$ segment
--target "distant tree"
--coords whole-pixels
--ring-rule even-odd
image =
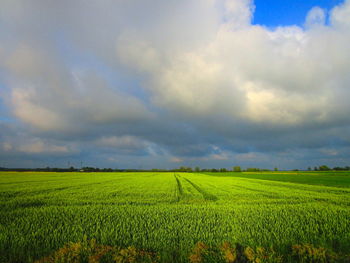
[[[239,166],[234,166],[233,169],[234,172],[241,172],[241,167]]]
[[[200,167],[196,166],[198,167],[195,167],[195,172],[200,172]]]
[[[114,170],[110,168],[104,168],[100,170],[103,172],[111,172]]]
[[[323,166],[319,166],[319,170],[322,171],[327,171],[332,170],[326,165],[321,165]]]
[[[275,166],[274,171],[278,171],[278,168],[276,167]]]
[[[306,170],[311,171],[312,170],[311,167],[307,167],[309,168]]]
[[[318,168],[316,167],[314,167],[314,171],[318,171]]]
[[[346,170],[346,168],[340,167],[334,167],[333,170],[338,171],[342,171]]]
[[[220,172],[227,172],[227,169],[226,168],[222,168],[221,167]]]
[[[247,172],[257,172],[261,170],[258,168],[247,168]]]
[[[101,169],[98,168],[90,167],[82,167],[82,169],[80,170],[87,172],[97,172]]]
[[[190,167],[182,166],[178,169],[175,169],[175,171],[184,172],[191,172],[194,170]]]

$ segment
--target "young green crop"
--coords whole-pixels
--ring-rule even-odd
[[[0,178],[0,262],[29,262],[47,255],[70,242],[79,242],[85,237],[96,240],[99,244],[123,247],[134,246],[140,249],[158,252],[163,262],[187,262],[189,253],[198,241],[214,246],[226,241],[253,247],[272,247],[282,253],[295,244],[312,244],[338,252],[346,253],[350,248],[350,189],[346,187],[337,187],[302,184],[247,178],[185,173],[28,173],[2,172]]]

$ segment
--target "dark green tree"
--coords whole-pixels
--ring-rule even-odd
[[[327,171],[332,170],[326,165],[321,165],[320,167],[319,165],[319,170],[322,171]]]
[[[239,166],[234,166],[233,169],[234,172],[241,172],[241,167]]]

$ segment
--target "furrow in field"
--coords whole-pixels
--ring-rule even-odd
[[[247,190],[249,194],[255,192],[261,196],[269,199],[267,200],[276,199],[281,199],[308,202],[323,202],[331,204],[335,204],[335,203],[349,206],[350,202],[344,198],[343,189],[338,189],[340,190],[338,193],[337,189],[329,189],[329,187],[319,186],[308,186],[300,187],[300,185],[292,183],[278,182],[273,182],[269,183],[265,181],[257,179],[243,179],[238,181],[236,180],[232,181],[229,185],[237,189],[240,188],[243,190]]]
[[[198,186],[198,185],[194,183],[190,180],[186,178],[182,178],[186,181],[195,189],[202,195],[205,200],[216,201],[219,199],[214,195],[210,193],[209,193],[202,188]]]
[[[268,189],[260,187],[257,185],[250,182],[247,183],[246,181],[234,178],[220,178],[220,180],[209,176],[202,175],[191,174],[190,181],[200,187],[202,191],[204,191],[210,195],[214,195],[211,193],[215,193],[215,200],[245,200],[253,195],[257,198],[281,198],[278,193],[273,192]],[[201,184],[197,184],[198,181]]]
[[[180,201],[182,196],[184,195],[184,191],[181,183],[177,175],[175,173],[174,175],[177,185],[177,201]]]
[[[339,195],[350,194],[350,190],[349,190],[345,188],[341,188],[325,186],[317,185],[303,185],[295,183],[283,182],[272,181],[255,179],[256,182],[267,187],[271,187],[292,188],[296,190],[311,192],[322,193],[330,193]]]
[[[345,189],[341,188],[323,186],[315,185],[302,185],[294,183],[284,182],[280,182],[268,181],[257,179],[245,179],[245,184],[250,186],[254,188],[258,188],[263,189],[269,192],[277,191],[283,193],[287,193],[291,194],[296,193],[300,194],[301,193],[313,195],[318,194],[323,195],[323,194],[335,196],[341,196],[345,194],[350,194],[350,190]],[[292,189],[292,191],[287,191]]]

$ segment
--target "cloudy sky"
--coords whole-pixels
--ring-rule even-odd
[[[65,167],[69,164],[77,167],[81,165],[117,168],[171,168],[186,165],[204,167],[230,167],[234,166],[291,169],[326,164],[330,166],[350,166],[350,0],[314,0],[310,1],[250,0],[67,0],[0,0],[0,167]]]

